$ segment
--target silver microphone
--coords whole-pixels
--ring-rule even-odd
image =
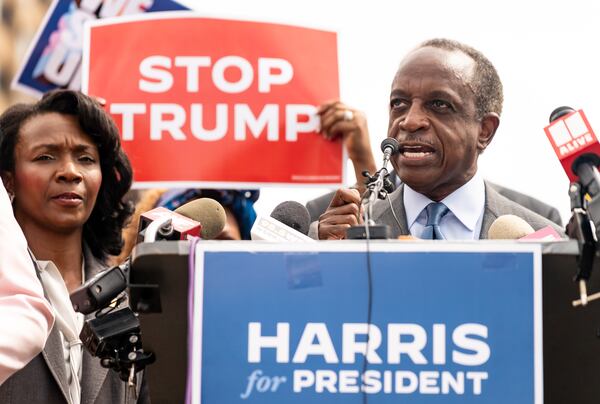
[[[381,145],[381,149],[384,154],[383,168],[386,168],[391,156],[399,152],[399,144],[397,140],[393,138],[388,137],[382,141]]]
[[[385,186],[386,177],[388,176],[387,166],[392,155],[396,154],[399,150],[399,144],[397,140],[393,138],[387,138],[382,141],[381,146],[384,156],[382,168],[372,176],[369,176],[369,182],[367,186],[368,191],[363,198],[363,204],[372,204],[377,198],[384,199],[387,195],[388,191]]]

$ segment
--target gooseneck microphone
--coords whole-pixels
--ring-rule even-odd
[[[398,141],[394,138],[390,138],[388,137],[382,141],[381,145],[381,149],[384,154],[383,169],[387,169],[387,165],[392,157],[391,156],[399,152],[399,145]]]
[[[388,165],[392,155],[398,153],[399,149],[399,144],[397,140],[393,138],[385,138],[381,144],[381,149],[384,154],[382,168],[372,176],[369,175],[367,171],[362,173],[367,177],[367,190],[363,196],[363,204],[367,205],[373,203],[377,198],[381,199],[385,199],[388,193],[393,191],[393,185],[389,180],[387,166]]]
[[[362,197],[361,203],[364,208],[364,225],[351,226],[347,231],[345,236],[349,239],[388,239],[391,235],[391,231],[389,225],[376,225],[372,219],[372,211],[374,202],[378,199],[386,199],[388,194],[394,191],[394,185],[389,179],[389,173],[387,169],[391,156],[399,152],[399,144],[397,140],[393,138],[385,138],[381,144],[381,149],[384,155],[382,168],[372,175],[366,171],[362,174],[367,178],[366,183],[367,189]],[[392,209],[395,218],[397,219]]]

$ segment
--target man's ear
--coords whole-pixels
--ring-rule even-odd
[[[481,120],[480,134],[479,132],[477,147],[480,153],[485,150],[492,140],[500,123],[500,119],[497,113],[490,112],[485,115]]]

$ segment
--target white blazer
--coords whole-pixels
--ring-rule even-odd
[[[33,263],[27,249],[27,243],[23,233],[14,217],[11,204],[4,186],[0,179],[0,385],[11,375],[22,368],[43,349],[48,335],[53,326],[54,316],[51,308],[44,296],[42,287],[37,277]]]

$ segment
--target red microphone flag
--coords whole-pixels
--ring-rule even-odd
[[[578,179],[571,167],[575,159],[580,156],[587,153],[593,153],[600,156],[600,144],[589,123],[582,109],[580,109],[564,116],[552,122],[545,128],[545,132],[570,181],[574,181]]]

